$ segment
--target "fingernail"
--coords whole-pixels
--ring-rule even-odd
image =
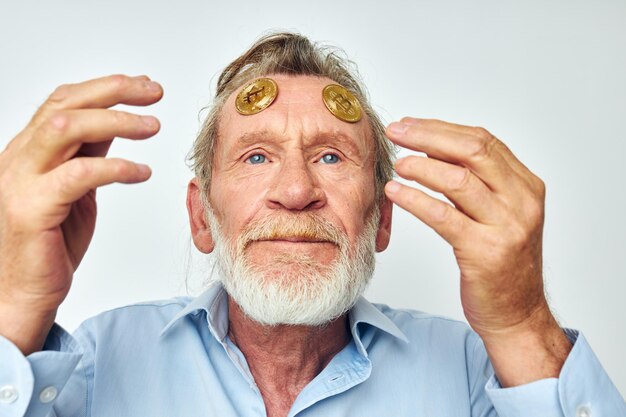
[[[387,183],[385,187],[385,190],[390,193],[396,193],[400,190],[401,186],[400,184],[394,181],[391,181]]]
[[[158,126],[158,121],[155,117],[151,116],[141,116],[141,119],[143,123],[147,126],[151,128],[154,128]]]
[[[153,81],[148,81],[147,83],[146,81],[146,86],[150,91],[157,92],[161,90],[161,88],[159,84]]]
[[[399,122],[393,122],[388,126],[388,130],[392,135],[397,136],[402,136],[407,130],[409,126],[403,123]]]
[[[140,174],[147,175],[151,173],[151,170],[149,166],[144,164],[137,163],[136,165],[138,170]]]
[[[404,117],[402,120],[404,121],[402,122],[408,125],[414,125],[418,124],[420,119],[409,117]]]

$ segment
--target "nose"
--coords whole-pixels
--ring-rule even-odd
[[[280,208],[300,211],[321,208],[325,203],[325,195],[309,166],[303,157],[299,156],[286,160],[281,168],[277,173],[272,185],[267,195],[267,203],[270,208]]]

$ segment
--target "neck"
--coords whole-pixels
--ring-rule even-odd
[[[260,324],[246,316],[239,306],[229,296],[229,337],[244,355],[257,385],[262,394],[267,406],[268,402],[279,401],[288,411],[299,393],[312,379],[320,373],[336,354],[348,344],[350,336],[347,314],[322,326],[284,325],[268,326]]]

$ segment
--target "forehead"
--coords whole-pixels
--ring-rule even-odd
[[[237,112],[235,105],[236,97],[242,87],[239,88],[229,96],[222,110],[220,125],[220,136],[226,137],[240,136],[245,133],[268,131],[285,135],[300,135],[305,136],[320,133],[336,132],[359,141],[369,143],[370,132],[366,114],[359,122],[349,123],[336,118],[326,107],[322,98],[322,91],[325,86],[336,83],[328,78],[312,76],[296,76],[280,74],[266,76],[278,84],[278,95],[272,104],[267,108],[253,115],[242,115]]]

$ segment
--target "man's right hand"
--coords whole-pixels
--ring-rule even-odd
[[[144,76],[134,77],[115,75],[78,84],[64,85],[56,89],[39,109],[25,129],[18,134],[0,154],[0,334],[13,342],[26,355],[41,349],[54,320],[57,309],[68,293],[73,275],[84,255],[94,232],[96,213],[95,191],[98,186],[114,183],[136,183],[146,181],[152,173],[148,167],[125,160],[105,157],[113,138],[146,139],[156,134],[160,126],[157,118],[108,109],[117,104],[145,106],[159,101],[163,93],[161,86]]]

